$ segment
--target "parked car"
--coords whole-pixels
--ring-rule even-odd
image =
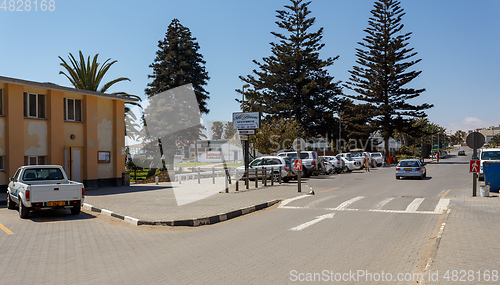
[[[34,166],[23,166],[18,169],[12,178],[9,178],[9,183],[7,189],[7,209],[15,209],[17,203],[19,210],[19,214],[21,218],[28,218],[31,211],[37,210],[60,209],[70,209],[72,214],[76,215],[80,213],[81,207],[83,203],[85,194],[85,189],[83,184],[78,182],[70,181],[67,176],[62,167],[58,165],[38,165]]]
[[[353,152],[349,153],[344,153],[340,155],[343,155],[345,157],[349,157],[354,160],[360,163],[362,170],[364,167],[364,157],[362,152]]]
[[[426,177],[426,171],[425,164],[423,163],[418,159],[403,159],[397,164],[395,172],[396,179],[400,179],[402,177],[416,177],[420,179],[422,179]]]
[[[302,169],[303,177],[308,177],[312,175],[316,175],[320,174],[325,173],[325,168],[324,164],[315,151],[302,151],[300,157],[302,161],[303,171]],[[298,159],[297,156],[297,152],[283,152],[278,154],[278,156],[283,157],[288,157],[292,158],[292,163],[294,166],[294,160]]]
[[[338,156],[337,154],[337,158],[341,160],[345,163],[346,168],[345,169],[346,172],[351,172],[354,170],[358,170],[363,168],[361,168],[361,164],[360,162],[355,160],[349,156],[342,156],[340,153]]]
[[[337,173],[341,173],[345,171],[346,165],[345,167],[345,162],[341,159],[337,159],[337,157],[335,156],[322,156],[322,158],[330,163],[333,167],[333,171],[334,171]]]
[[[465,150],[459,150],[458,152],[458,156],[465,156],[466,154],[465,155]]]
[[[490,148],[486,149],[480,149],[478,157],[480,161],[480,166],[479,179],[480,181],[484,181],[483,165],[485,161],[500,161],[500,148]]]
[[[248,171],[249,173],[249,179],[254,179],[256,170],[259,176],[262,176],[262,170],[264,167],[267,180],[268,179],[274,179],[274,181],[278,181],[280,173],[281,175],[281,179],[285,182],[287,182],[294,178],[294,173],[292,170],[292,163],[291,159],[285,157],[271,156],[264,156],[254,159],[249,165]],[[241,166],[236,168],[236,172],[237,176],[244,180],[245,176],[245,166]]]
[[[382,153],[378,152],[373,152],[375,153],[371,153],[371,157],[372,157],[377,167],[379,167],[383,165],[383,158]]]

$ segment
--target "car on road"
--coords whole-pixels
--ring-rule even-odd
[[[325,174],[325,167],[323,161],[319,157],[315,151],[301,151],[300,156],[301,161],[302,159],[302,164],[303,168],[302,173],[303,173],[302,177],[308,177],[312,175]],[[282,152],[277,154],[280,157],[289,157],[292,159],[292,163],[294,166],[294,161],[298,159],[297,156],[297,152]]]
[[[78,215],[84,200],[85,192],[84,184],[69,180],[62,166],[56,165],[36,165],[34,166],[23,166],[18,169],[12,178],[9,178],[9,183],[7,189],[7,209],[14,209],[18,204],[19,216],[24,219],[28,218],[31,211],[58,209],[71,209],[71,214]]]
[[[337,173],[341,173],[345,171],[346,165],[345,167],[345,163],[343,160],[339,159],[338,160],[336,156],[322,156],[322,157],[324,160],[329,162],[333,167],[334,168],[333,171]]]
[[[480,165],[479,180],[484,182],[484,178],[483,165],[485,161],[493,161],[497,162],[500,161],[500,148],[484,148],[486,149],[481,149],[479,152],[478,158],[480,161]]]
[[[342,160],[346,166],[345,169],[346,172],[352,172],[353,170],[357,170],[361,169],[361,164],[360,162],[355,160],[349,156],[342,156],[340,153],[338,156],[337,154],[337,159]]]
[[[292,163],[291,159],[285,157],[271,156],[265,156],[254,159],[249,165],[248,171],[249,175],[249,179],[254,179],[256,175],[256,171],[261,178],[264,168],[265,170],[267,180],[273,178],[277,182],[281,173],[281,179],[285,182],[289,181],[296,176],[292,170]],[[245,166],[241,166],[236,168],[236,172],[237,176],[241,179],[245,178]]]
[[[466,154],[465,155],[465,150],[459,150],[458,152],[458,156],[465,156]]]
[[[426,171],[425,164],[423,163],[418,159],[403,159],[398,163],[396,167],[395,174],[396,179],[399,179],[403,177],[416,177],[420,179],[422,179],[426,177]]]
[[[371,157],[372,157],[377,167],[378,167],[382,166],[383,162],[383,158],[382,153],[378,152],[373,152],[375,153],[371,153]]]

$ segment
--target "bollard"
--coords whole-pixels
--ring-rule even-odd
[[[265,186],[267,186],[267,173],[266,168],[263,167],[262,169],[263,175],[263,179],[264,179],[262,184]]]
[[[200,171],[200,167],[198,167],[198,184],[200,184],[200,180],[201,176],[200,178],[201,174]]]
[[[258,170],[256,167],[255,172],[255,188],[258,188],[258,178],[259,178],[258,174]]]
[[[280,165],[279,170],[278,181],[280,185],[281,183],[281,179],[282,169]]]
[[[225,188],[225,192],[228,193],[229,193],[229,186],[228,184],[229,178],[226,172],[224,172]]]
[[[213,180],[213,184],[215,184],[215,169],[216,168],[212,167],[212,172]]]
[[[177,175],[179,182],[179,184],[181,184],[182,176],[181,175]]]
[[[246,188],[248,191],[249,187],[249,172],[247,168],[245,171],[245,182]]]
[[[155,176],[155,182],[157,186],[159,182],[159,177],[157,176]]]
[[[239,180],[237,174],[236,177],[236,183],[235,190],[236,192],[239,191]]]
[[[272,172],[271,181],[271,186],[274,186],[274,167],[271,167],[271,174]]]

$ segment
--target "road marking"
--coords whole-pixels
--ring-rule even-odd
[[[292,228],[289,230],[296,231],[300,231],[323,220],[325,219],[334,218],[332,217],[336,214],[334,213],[329,213],[331,214],[327,214],[320,216],[317,217],[313,220],[300,225]]]
[[[428,169],[425,170],[427,171],[432,170],[433,169],[437,167],[434,167],[436,166],[432,167]]]
[[[421,203],[423,202],[425,198],[416,198],[407,206],[406,211],[406,212],[410,212],[412,213],[416,212]]]
[[[442,212],[446,211],[450,203],[450,199],[440,199],[438,203],[435,208],[434,212],[438,213],[442,213]],[[446,194],[442,196],[444,197]]]
[[[330,199],[337,197],[338,196],[330,196],[328,197],[327,197],[313,201],[306,205],[305,208],[311,208],[322,202],[327,200]]]
[[[284,206],[285,206],[291,202],[296,200],[308,197],[310,197],[310,195],[303,195],[299,196],[283,200],[279,206],[277,207],[280,208],[284,208]]]
[[[333,210],[344,210],[349,206],[355,202],[359,200],[364,198],[364,196],[360,196],[356,197],[344,202],[341,204],[336,208]]]
[[[1,224],[0,224],[0,228],[6,233],[10,235],[15,234],[3,225]]]
[[[396,197],[391,197],[382,201],[378,204],[375,207],[376,210],[378,210],[382,209],[382,207],[394,199]]]
[[[447,194],[452,190],[450,189],[448,190],[442,195],[440,199],[444,199]]]

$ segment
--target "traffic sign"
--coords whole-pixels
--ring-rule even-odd
[[[248,135],[239,135],[240,140],[245,141],[249,140],[248,139]]]
[[[476,148],[480,148],[484,145],[485,141],[485,139],[484,135],[478,132],[475,132],[471,133],[467,136],[466,141],[467,145],[471,148],[474,148],[474,139],[476,140],[476,144],[475,146]]]
[[[470,160],[470,171],[468,172],[473,173],[479,173],[480,171],[480,160]]]
[[[296,160],[295,163],[295,170],[298,171],[302,171],[302,160]]]
[[[255,130],[238,130],[238,133],[241,135],[251,135],[255,134]]]
[[[306,146],[306,143],[304,139],[300,138],[301,139],[295,139],[292,144],[293,148],[295,151],[304,150]]]

